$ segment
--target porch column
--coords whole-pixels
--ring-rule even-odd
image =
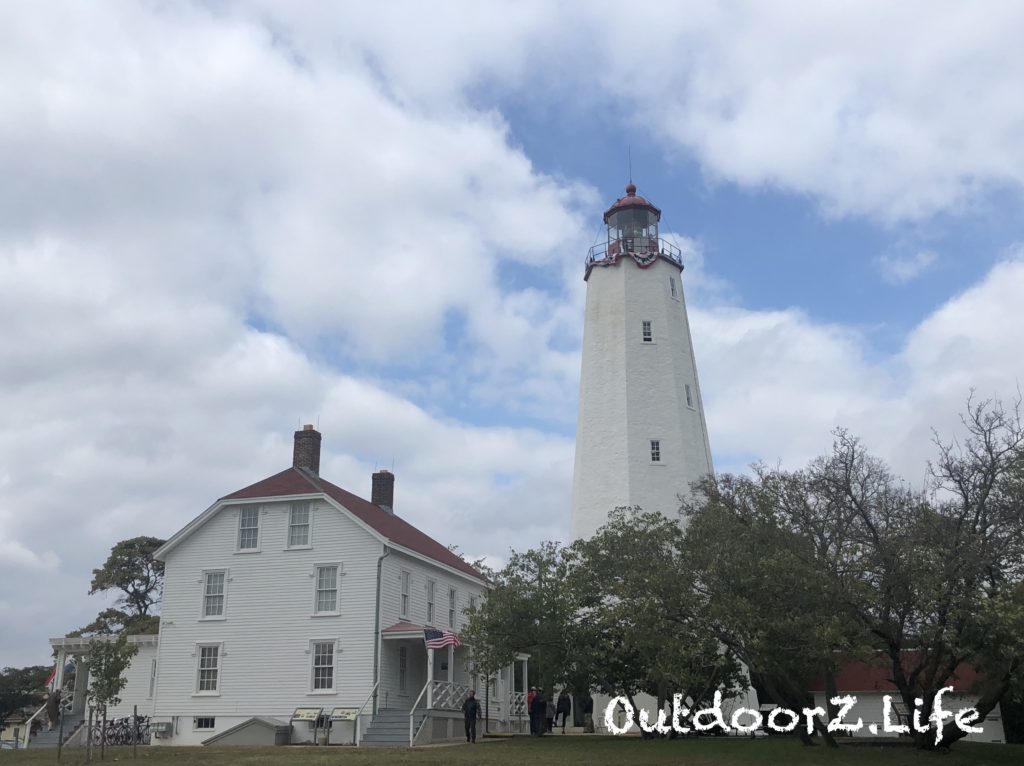
[[[55,661],[56,665],[56,673],[52,688],[58,690],[62,689],[64,670],[64,665],[66,662],[66,651],[62,646],[58,651]]]
[[[528,681],[528,659],[524,658],[523,660],[522,673],[522,691],[525,695],[529,690]]]
[[[78,654],[75,658],[76,662],[76,670],[74,690],[73,704],[71,712],[74,714],[84,713],[86,708],[86,703],[89,675],[89,668],[84,656]]]
[[[428,647],[427,668],[427,685],[427,709],[433,709],[433,691],[434,669],[434,649]]]
[[[447,648],[448,652],[448,664],[447,679],[450,685],[454,680],[454,645],[449,644]]]

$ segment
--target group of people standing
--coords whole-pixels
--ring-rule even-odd
[[[553,692],[547,697],[536,687],[532,687],[527,696],[527,708],[530,718],[530,733],[534,736],[540,736],[547,732],[551,732],[560,715],[561,718],[561,727],[564,734],[567,717],[572,711],[572,702],[571,698],[566,690],[562,690],[555,702]]]

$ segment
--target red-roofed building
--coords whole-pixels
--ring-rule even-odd
[[[393,473],[375,472],[369,502],[319,476],[321,435],[310,425],[295,433],[293,466],[221,498],[167,541],[154,555],[166,565],[159,640],[133,661],[122,697],[152,717],[155,743],[177,745],[216,743],[272,744],[287,735],[292,742],[322,741],[327,732],[313,723],[336,713],[330,741],[410,745],[410,721],[416,743],[463,737],[460,707],[469,689],[478,685],[470,664],[471,648],[464,643],[436,651],[425,647],[425,628],[461,633],[487,586],[484,576],[469,563],[395,513]],[[509,727],[516,700],[512,667],[490,680],[492,730]]]
[[[890,695],[892,702],[891,723],[908,725],[912,723],[912,710],[907,710],[892,679],[892,664],[888,657],[880,654],[875,660],[853,660],[840,667],[836,675],[836,689],[838,695],[854,695],[858,703],[847,720],[854,724],[859,717],[864,725],[854,736],[898,736],[884,731],[884,697]],[[975,686],[980,674],[967,663],[961,663],[944,683],[954,689],[943,697],[943,708],[954,710],[972,706],[977,698]],[[998,705],[980,725],[984,733],[967,735],[969,741],[1004,743],[1005,739],[1000,709]],[[816,706],[826,708],[826,690],[824,677],[818,677],[811,686]],[[917,664],[917,651],[906,651],[901,665],[908,671]]]

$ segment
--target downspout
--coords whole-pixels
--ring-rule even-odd
[[[382,553],[377,562],[377,581],[374,638],[374,679],[375,685],[373,695],[373,704],[372,709],[374,715],[378,712],[378,700],[380,676],[381,629],[380,625],[381,603],[382,569],[382,561],[390,554],[390,549],[384,544]]]

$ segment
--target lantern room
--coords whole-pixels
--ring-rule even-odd
[[[608,253],[657,253],[659,249],[658,223],[660,219],[661,211],[643,197],[636,194],[636,187],[631,181],[626,187],[626,196],[619,199],[604,213],[604,220],[608,229]]]

